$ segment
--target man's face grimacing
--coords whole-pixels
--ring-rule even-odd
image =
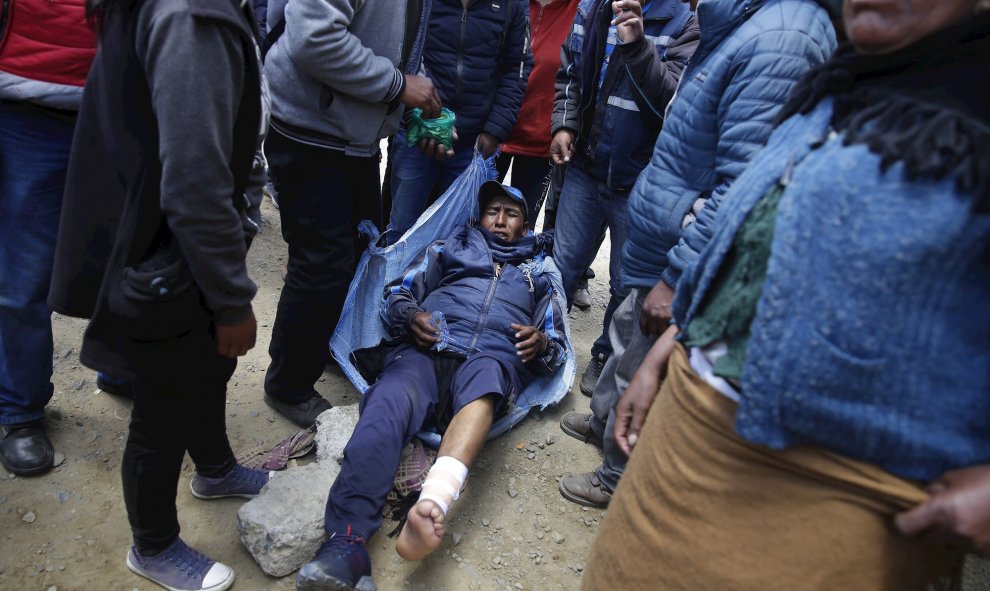
[[[510,242],[517,240],[525,234],[526,226],[523,210],[521,204],[505,196],[495,196],[488,201],[481,215],[481,226],[503,240]]]

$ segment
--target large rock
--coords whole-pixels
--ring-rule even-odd
[[[337,406],[321,413],[317,419],[316,452],[318,462],[331,461],[339,464],[343,457],[343,451],[358,421],[359,416],[357,403],[345,406]]]
[[[238,527],[242,542],[264,571],[269,575],[280,577],[290,574],[311,559],[325,538],[324,526],[324,510],[330,487],[340,470],[339,459],[357,421],[357,404],[341,407],[335,407],[321,414],[317,421],[317,461],[308,465],[291,468],[273,478],[258,497],[242,505],[238,513]]]

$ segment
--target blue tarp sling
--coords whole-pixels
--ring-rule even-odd
[[[379,231],[371,222],[364,222],[360,228],[373,242],[362,256],[349,290],[341,317],[330,342],[330,350],[345,374],[360,392],[364,393],[369,386],[352,362],[351,352],[376,345],[387,336],[379,315],[384,287],[403,272],[414,259],[433,241],[446,238],[460,225],[478,217],[477,195],[481,183],[497,178],[493,157],[486,160],[476,152],[470,165],[454,182],[442,196],[421,215],[416,224],[393,245],[386,247],[376,246]],[[566,360],[563,366],[551,376],[537,376],[517,398],[504,417],[492,426],[488,439],[502,435],[524,418],[534,406],[544,408],[561,400],[571,388],[576,372],[574,351],[570,341],[569,326],[565,315]],[[566,309],[560,275],[551,257],[546,257],[542,262],[553,283],[561,308]],[[437,447],[441,438],[436,432],[423,432],[418,435],[425,443]]]

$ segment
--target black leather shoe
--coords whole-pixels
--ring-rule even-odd
[[[264,399],[265,403],[302,429],[307,429],[315,424],[317,417],[326,410],[332,408],[332,404],[314,391],[312,397],[302,403],[287,403],[265,394]]]
[[[45,433],[41,421],[36,421],[28,423],[7,425],[0,425],[0,460],[7,471],[20,476],[29,476],[43,474],[52,468],[54,459],[54,453],[52,445]]]

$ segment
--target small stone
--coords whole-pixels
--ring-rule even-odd
[[[517,450],[522,450],[526,447],[525,444],[526,443],[520,442],[515,445]]]
[[[23,515],[22,520],[23,521],[30,524],[31,523],[35,522],[36,518],[36,514],[32,511],[28,511]]]
[[[482,524],[484,527],[488,527],[490,524],[490,520],[487,518],[483,518],[482,520]]]
[[[63,490],[58,490],[56,494],[57,499],[60,504],[66,502],[70,496],[70,492]]]
[[[516,582],[514,586],[516,589],[523,590],[524,588],[524,586],[520,583]]]
[[[58,591],[58,590],[57,586],[49,586],[47,589],[47,591]]]
[[[555,437],[551,435],[548,435],[545,441],[547,445],[553,445],[556,441]]]
[[[508,494],[511,498],[515,498],[519,494],[518,491],[510,487],[508,490]]]
[[[454,532],[456,533],[452,533],[452,541],[455,546],[459,545],[462,539],[462,535],[458,533]]]
[[[73,388],[77,391],[82,390],[86,385],[86,381],[82,380],[77,383]]]
[[[545,535],[542,531],[538,531],[536,534],[537,539],[542,540],[544,539]]]
[[[548,471],[551,467],[551,463],[549,459],[548,459],[543,462],[543,463],[541,467],[541,470]]]
[[[552,538],[555,543],[559,544],[563,544],[565,540],[564,536],[558,532],[553,532],[552,534]]]
[[[530,460],[534,460],[536,456],[536,454],[532,452],[527,454],[527,458]]]
[[[540,449],[544,449],[546,446],[547,445],[543,442],[539,442],[536,446]]]
[[[66,457],[64,453],[60,452],[55,452],[53,460],[53,467],[59,466],[65,462]]]
[[[492,563],[497,565],[501,564],[502,560],[501,556],[497,556],[492,559]]]

